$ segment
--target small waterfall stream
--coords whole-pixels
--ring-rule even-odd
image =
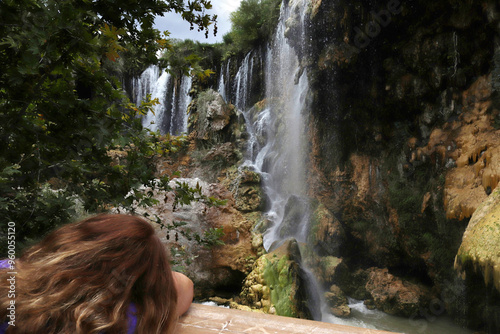
[[[155,66],[150,66],[143,72],[139,78],[134,79],[132,86],[134,102],[139,105],[149,93],[152,99],[158,98],[159,104],[154,107],[154,113],[150,112],[143,118],[143,125],[153,131],[159,130],[161,134],[169,133],[173,135],[179,135],[187,131],[187,108],[191,100],[189,93],[192,81],[190,77],[184,76],[176,80],[167,72]]]
[[[227,61],[226,65],[225,70],[223,68],[221,64],[220,75],[217,91],[218,90],[224,101],[228,102],[227,99],[228,95],[227,92],[226,81],[230,76],[230,69],[231,59],[230,57]]]

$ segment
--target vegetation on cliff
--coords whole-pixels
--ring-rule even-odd
[[[245,54],[253,48],[258,46],[269,40],[273,33],[279,16],[281,0],[242,0],[238,9],[231,14],[232,30],[223,37],[225,45],[221,47],[226,50],[226,56],[237,54]]]

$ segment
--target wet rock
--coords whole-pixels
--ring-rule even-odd
[[[383,311],[389,314],[407,316],[418,315],[419,310],[426,309],[433,298],[430,290],[426,287],[422,285],[413,283],[397,277],[389,273],[388,269],[370,268],[368,274],[367,281],[365,287],[371,298],[370,302],[378,309]]]
[[[339,251],[345,239],[345,232],[339,221],[333,215],[323,204],[319,204],[312,216],[310,230],[308,236],[308,242],[315,250],[317,254],[321,256],[330,255],[336,256],[339,255]]]
[[[288,199],[284,209],[285,213],[282,222],[280,226],[279,234],[282,239],[293,236],[297,235],[300,228],[307,222],[309,218],[310,204],[308,199],[300,197],[296,195],[291,195]]]
[[[335,283],[336,284],[345,280],[349,280],[348,276],[349,274],[349,270],[342,258],[331,256],[325,256],[323,257],[317,257],[309,260],[309,265],[313,268],[320,283],[324,286],[329,286]]]
[[[486,328],[488,333],[498,333],[500,329],[500,261],[500,242],[500,188],[496,188],[486,200],[477,209],[472,216],[462,238],[462,242],[455,258],[455,268],[460,275],[459,281],[464,291],[471,291],[457,306],[453,305],[453,313],[461,317],[461,323],[474,328]]]
[[[359,300],[366,300],[370,298],[370,294],[366,291],[366,284],[368,277],[368,270],[356,269],[348,274],[340,276],[336,283],[345,291],[347,295]]]
[[[328,291],[324,293],[324,297],[326,302],[330,308],[330,310],[335,316],[342,317],[349,317],[351,313],[349,306],[347,305],[348,301],[345,295],[341,289],[337,285],[332,285]]]
[[[253,269],[245,279],[240,297],[242,304],[247,305],[255,309],[261,309],[267,313],[295,317],[311,319],[311,312],[308,307],[305,284],[304,275],[297,261],[300,257],[300,252],[295,241],[291,240],[286,242],[276,250],[260,257],[255,263]]]
[[[237,209],[245,213],[252,212],[256,212],[261,210],[264,203],[263,194],[261,186],[261,178],[260,174],[254,171],[249,166],[239,167],[240,168],[232,167],[227,169],[225,178],[220,180],[231,190],[235,199],[235,205]]]
[[[259,211],[262,207],[262,191],[260,185],[250,185],[246,184],[240,186],[237,191],[235,202],[236,207],[242,212],[246,212]]]
[[[473,270],[482,274],[486,286],[494,286],[500,293],[500,193],[500,188],[497,188],[479,207],[474,213],[463,236],[462,243],[455,259],[455,268],[463,273],[464,278],[469,270]]]

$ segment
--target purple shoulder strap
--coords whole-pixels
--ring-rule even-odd
[[[135,332],[137,324],[137,309],[134,303],[131,303],[129,306],[127,314],[128,320],[128,329],[127,334],[132,334]]]

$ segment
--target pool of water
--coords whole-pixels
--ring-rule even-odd
[[[362,301],[349,299],[349,306],[351,309],[351,317],[346,319],[323,314],[323,321],[330,323],[358,327],[367,329],[366,334],[371,334],[370,329],[390,331],[395,333],[414,334],[474,334],[472,330],[462,328],[453,322],[449,316],[441,316],[437,317],[429,315],[424,319],[413,319],[389,315],[379,310],[371,310],[366,307]],[[223,306],[219,305],[214,302],[202,302],[203,305],[216,306],[228,308],[228,306]]]
[[[398,333],[413,334],[472,334],[473,331],[462,328],[453,322],[449,317],[444,315],[439,317],[429,314],[425,317],[420,319],[400,317],[389,315],[381,311],[368,309],[362,301],[350,299],[349,304],[351,311],[352,317],[345,319],[340,318],[330,315],[323,316],[323,321],[335,324],[340,324],[358,327],[367,328],[366,334],[370,333],[369,329],[373,329],[384,330]]]

